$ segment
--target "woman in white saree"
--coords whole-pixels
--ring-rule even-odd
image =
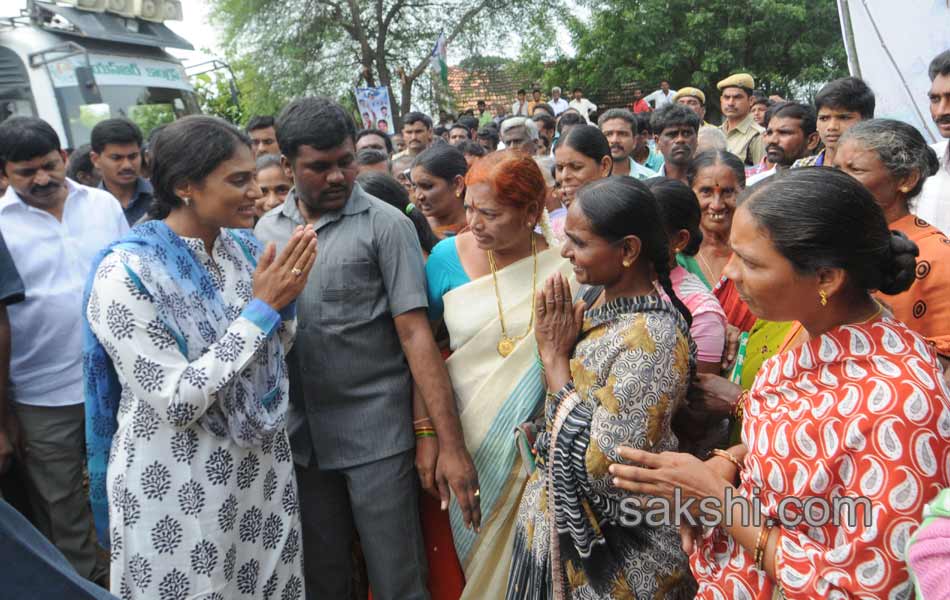
[[[529,455],[519,454],[515,433],[519,426],[540,416],[544,399],[544,384],[534,336],[534,296],[547,277],[557,272],[570,276],[571,266],[550,243],[550,232],[543,209],[546,189],[542,173],[532,158],[511,151],[494,153],[478,160],[467,174],[465,206],[469,230],[436,245],[427,264],[430,316],[434,321],[443,317],[450,336],[451,355],[446,362],[457,398],[466,443],[478,470],[480,487],[481,528],[477,531],[466,528],[456,502],[450,505],[450,520],[457,554],[465,574],[466,586],[461,598],[498,598],[504,595],[513,542],[514,523],[528,472],[534,467]]]

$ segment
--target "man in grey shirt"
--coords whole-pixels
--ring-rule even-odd
[[[285,167],[293,172],[295,187],[283,205],[263,215],[254,232],[263,241],[284,245],[298,225],[312,225],[318,234],[318,257],[305,289],[297,301],[298,334],[290,357],[291,411],[288,421],[297,472],[302,521],[307,596],[314,599],[351,597],[351,551],[353,524],[360,535],[374,597],[380,600],[427,599],[425,558],[418,512],[418,481],[414,467],[412,388],[417,387],[439,439],[435,478],[446,508],[451,487],[470,525],[479,527],[477,474],[465,447],[451,385],[428,322],[423,257],[413,225],[401,212],[367,193],[356,183],[355,124],[343,108],[330,99],[309,97],[293,101],[280,115],[275,128]]]

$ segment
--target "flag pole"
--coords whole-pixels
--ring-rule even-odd
[[[840,19],[850,74],[855,77],[862,78],[861,70],[857,52],[849,4],[849,0],[838,0],[839,17]]]

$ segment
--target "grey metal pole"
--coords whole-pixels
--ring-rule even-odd
[[[862,76],[855,43],[853,28],[848,0],[838,0],[839,14],[841,21],[843,33],[849,66],[849,70],[852,76],[862,78]]]

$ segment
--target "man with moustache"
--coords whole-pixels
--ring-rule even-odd
[[[548,148],[550,148],[556,134],[556,121],[552,115],[542,112],[533,116],[532,119],[539,132],[539,136],[545,140]],[[545,153],[550,155],[550,152]]]
[[[408,156],[413,158],[425,150],[432,143],[433,135],[433,124],[432,120],[429,116],[419,112],[410,112],[403,117],[402,122],[402,135],[405,145],[405,150],[397,153],[393,158],[394,160],[404,156]]]
[[[471,131],[468,126],[457,121],[449,130],[449,144],[455,146],[463,142],[471,140]]]
[[[366,149],[373,149],[378,150],[387,154],[387,156],[392,155],[394,148],[392,141],[387,134],[378,129],[363,129],[358,132],[356,138],[356,152]],[[279,157],[279,150],[277,154]]]
[[[641,180],[656,177],[657,173],[638,163],[631,158],[637,143],[637,119],[634,114],[625,109],[610,109],[598,118],[598,125],[608,141],[613,161],[613,169],[610,175],[621,176],[630,176]]]
[[[931,115],[945,141],[932,145],[939,159],[940,167],[937,173],[926,180],[923,189],[916,202],[911,204],[918,216],[929,222],[944,233],[950,232],[950,142],[945,140],[950,140],[950,49],[935,57],[929,67],[929,75],[932,82],[928,95]]]
[[[486,151],[486,153],[490,153],[496,151],[500,142],[500,136],[498,128],[493,125],[485,126],[478,130],[476,140]]]
[[[701,121],[694,111],[679,104],[669,104],[653,113],[651,117],[651,125],[655,135],[657,147],[664,157],[664,164],[658,175],[678,180],[688,184],[687,177],[687,170],[697,145],[697,136]]]
[[[537,127],[531,119],[524,117],[511,117],[502,122],[500,133],[501,141],[505,146],[505,148],[524,153],[529,156],[534,156],[537,152],[539,141],[539,132]]]
[[[59,549],[80,575],[95,582],[108,576],[108,560],[98,559],[96,537],[83,478],[85,459],[81,319],[84,287],[95,255],[130,229],[121,206],[109,192],[75,183],[66,177],[66,156],[51,125],[35,117],[13,117],[0,124],[0,168],[10,184],[0,203],[0,231],[25,289],[25,300],[7,308],[13,341],[10,362],[12,412],[19,424],[30,505],[36,527]]]
[[[285,167],[292,172],[295,186],[280,210],[272,210],[261,218],[254,231],[261,241],[278,243],[278,253],[298,226],[313,226],[319,239],[318,259],[297,305],[298,329],[293,351],[289,354],[290,400],[288,427],[295,461],[301,512],[306,588],[310,598],[351,598],[353,524],[362,542],[374,598],[381,600],[422,600],[427,598],[425,556],[418,507],[419,481],[414,467],[416,436],[413,424],[413,384],[417,387],[428,414],[438,442],[435,482],[447,507],[451,488],[468,523],[479,526],[477,474],[465,446],[449,377],[429,326],[423,258],[415,228],[401,211],[366,193],[357,182],[353,120],[345,109],[331,99],[308,97],[292,101],[277,119],[277,132]]]
[[[705,121],[706,110],[705,105],[706,98],[704,93],[700,89],[693,87],[682,87],[673,97],[673,103],[684,105],[694,111],[701,121],[701,128],[708,127],[715,127]]]
[[[816,127],[816,114],[811,106],[793,102],[787,102],[770,107],[765,120],[767,125],[764,140],[766,147],[766,161],[771,167],[747,179],[746,186],[751,186],[773,175],[778,171],[790,168],[800,159],[811,154],[820,142]]]
[[[129,225],[133,225],[145,216],[152,202],[153,190],[149,181],[141,176],[143,154],[142,149],[143,136],[138,126],[129,119],[121,118],[105,119],[95,125],[91,133],[90,143],[92,148],[90,158],[94,166],[101,173],[100,189],[106,190],[116,198],[122,207]]]
[[[276,140],[275,123],[274,117],[270,115],[255,115],[249,120],[245,129],[252,141],[252,148],[256,158],[262,156],[272,154],[280,154],[279,147]],[[368,114],[364,114],[364,118],[368,118]]]
[[[756,124],[751,113],[754,78],[745,72],[731,76],[719,82],[717,86],[721,93],[721,109],[725,119],[721,128],[727,139],[727,147],[729,151],[740,158],[748,166],[757,165],[765,155],[763,137],[764,129]]]

